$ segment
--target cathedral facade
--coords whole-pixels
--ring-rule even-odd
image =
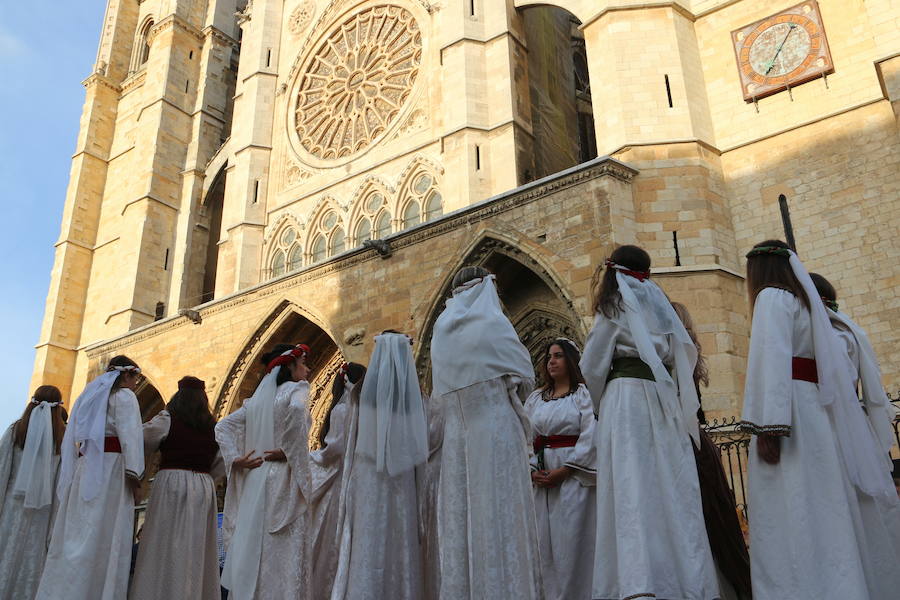
[[[560,334],[582,343],[591,325],[591,280],[595,269],[618,243],[637,243],[651,252],[655,280],[693,312],[713,380],[703,402],[712,415],[739,414],[751,318],[743,278],[745,252],[758,240],[791,236],[803,261],[835,283],[842,308],[866,328],[881,359],[887,387],[900,383],[900,246],[894,242],[900,221],[900,7],[889,0],[678,0],[666,2],[575,0],[108,0],[95,67],[84,83],[87,90],[31,387],[53,383],[71,397],[117,353],[136,359],[147,378],[139,394],[145,417],[159,409],[185,374],[203,378],[219,417],[233,410],[252,392],[263,369],[258,358],[275,342],[305,342],[313,348],[314,415],[321,419],[330,378],[344,359],[366,363],[375,335],[388,327],[412,334],[422,380],[429,387],[429,339],[457,267],[481,264],[496,273],[506,310],[535,359],[548,338]]]

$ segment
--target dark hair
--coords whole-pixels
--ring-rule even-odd
[[[554,345],[558,345],[562,349],[565,360],[569,381],[569,393],[576,391],[579,385],[585,382],[579,365],[580,359],[580,353],[569,340],[558,338],[550,340],[545,347],[539,367],[539,371],[544,381],[544,385],[541,389],[546,392],[552,392],[554,387],[554,382],[548,371],[547,365],[549,358],[550,350]]]
[[[330,428],[330,419],[332,410],[342,397],[346,386],[342,372],[340,370],[335,376],[332,385],[332,400],[331,405],[326,413],[320,433],[321,438],[323,441]],[[347,364],[347,379],[354,384],[358,384],[366,373],[366,367],[358,363],[351,362]]]
[[[823,276],[817,273],[809,273],[810,276],[820,296],[831,302],[837,302],[837,296],[836,291],[832,284]]]
[[[131,367],[140,368],[136,362],[124,355],[117,355],[109,361],[107,369],[109,371],[113,367]],[[120,373],[113,385],[113,389],[121,388],[122,383],[122,377],[129,373],[125,372],[120,372]]]
[[[593,300],[593,313],[601,313],[608,318],[615,317],[623,309],[616,279],[616,270],[601,264],[596,270],[592,280]],[[640,247],[632,245],[623,245],[616,248],[608,258],[613,262],[634,271],[643,272],[649,272],[651,265],[651,259],[648,253]]]
[[[454,289],[472,280],[485,277],[491,274],[488,270],[480,266],[465,266],[458,270],[453,279],[451,285],[451,289]]]
[[[288,351],[293,349],[296,345],[284,343],[279,343],[274,346],[273,349],[263,355],[260,360],[267,367],[271,361]],[[276,385],[280,386],[282,384],[291,381],[292,375],[289,369],[282,368],[280,371],[276,379]]]
[[[765,253],[751,256],[747,258],[747,287],[752,309],[755,304],[756,297],[764,288],[771,287],[782,289],[791,293],[797,297],[808,311],[810,307],[810,303],[800,283],[792,271],[788,258],[782,255],[770,253]],[[766,240],[755,245],[754,248],[771,247],[789,250],[789,246],[785,242],[778,240]]]
[[[53,385],[43,385],[36,389],[32,397],[35,402],[59,403],[51,409],[51,420],[55,452],[58,454],[65,430],[65,422],[62,417],[64,410],[61,404],[62,399],[60,390]],[[14,444],[24,450],[31,413],[38,406],[33,402],[29,401],[21,417],[14,426]]]
[[[174,417],[191,428],[200,431],[206,431],[212,429],[215,425],[215,419],[210,411],[208,397],[202,386],[203,382],[196,377],[186,376],[179,381],[179,389],[172,397],[166,406],[166,410]],[[181,387],[182,383],[191,384],[198,387]]]
[[[699,385],[709,386],[709,375],[708,368],[705,357],[703,354],[702,347],[694,328],[693,320],[687,308],[684,304],[677,302],[671,302],[673,308],[680,319],[696,348],[697,354],[697,360],[693,374],[693,378],[699,392]]]

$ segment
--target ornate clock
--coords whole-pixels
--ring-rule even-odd
[[[809,0],[732,32],[732,37],[745,101],[751,102],[833,72],[833,66],[818,5],[815,0]]]

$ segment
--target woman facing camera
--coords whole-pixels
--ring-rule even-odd
[[[30,600],[34,597],[45,561],[51,518],[56,505],[54,491],[59,465],[59,451],[65,429],[63,421],[60,390],[53,386],[39,386],[35,392],[20,419],[11,425],[0,439],[0,600],[15,599]]]
[[[580,354],[573,341],[562,338],[549,342],[540,367],[546,385],[530,394],[524,406],[533,427],[535,455],[531,462],[537,523],[546,600],[589,600],[591,596],[592,575],[596,529],[596,468],[594,438],[595,421],[591,399],[579,367]]]
[[[204,382],[196,377],[184,377],[178,383],[178,390],[163,411],[143,426],[145,454],[149,456],[158,451],[161,455],[160,465],[150,495],[130,596],[133,600],[183,598],[213,600],[221,597],[216,539],[216,502],[214,478],[222,478],[224,472],[215,437],[215,420],[210,411]]]

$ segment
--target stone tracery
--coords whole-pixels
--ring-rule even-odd
[[[301,147],[316,159],[335,160],[349,157],[369,147],[393,125],[411,93],[418,74],[422,51],[422,39],[418,24],[412,14],[404,8],[392,5],[383,5],[365,9],[353,15],[332,30],[308,58],[299,81],[295,107],[294,124]]]

